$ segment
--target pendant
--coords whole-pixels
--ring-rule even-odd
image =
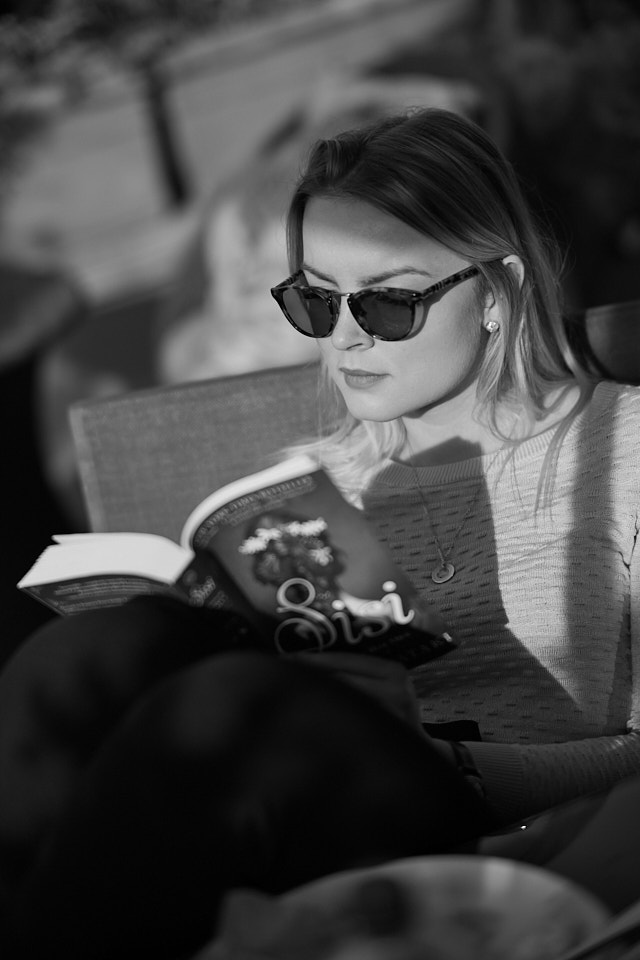
[[[431,574],[431,578],[434,583],[438,584],[446,582],[453,578],[455,572],[455,568],[452,563],[445,561],[438,567],[433,570]]]

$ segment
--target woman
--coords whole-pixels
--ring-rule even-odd
[[[640,637],[636,628],[640,562],[633,554],[637,529],[640,392],[635,388],[597,382],[572,353],[563,326],[557,267],[535,228],[511,168],[481,128],[451,113],[426,109],[316,144],[291,203],[288,227],[292,277],[271,291],[289,320],[303,335],[316,337],[328,386],[344,408],[341,425],[312,448],[376,525],[402,565],[451,626],[460,644],[454,653],[414,673],[424,721],[435,723],[463,717],[478,721],[483,741],[467,744],[495,811],[502,820],[514,819],[640,771]]]
[[[294,195],[289,218],[291,277],[272,290],[291,324],[317,342],[340,422],[311,447],[352,500],[360,504],[418,586],[453,628],[458,648],[409,675],[396,664],[355,653],[273,659],[252,654],[211,656],[211,633],[220,630],[220,614],[150,600],[58,621],[32,639],[1,678],[0,757],[0,844],[9,915],[6,938],[15,956],[38,957],[56,943],[64,956],[184,956],[205,941],[224,890],[245,884],[273,893],[336,869],[403,855],[449,850],[497,825],[639,773],[636,567],[633,556],[637,514],[638,390],[595,382],[573,357],[563,331],[557,276],[531,222],[512,172],[488,137],[471,122],[441,110],[400,116],[316,145]]]

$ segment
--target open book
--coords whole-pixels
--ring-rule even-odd
[[[454,646],[439,615],[423,601],[359,511],[347,502],[323,470],[310,457],[293,458],[224,486],[200,502],[184,523],[179,544],[158,535],[139,533],[91,533],[56,536],[17,586],[61,614],[119,604],[138,595],[159,593],[179,597],[193,605],[227,610],[245,619],[266,648],[285,654],[307,650],[358,650],[395,659],[412,668],[446,652]]]

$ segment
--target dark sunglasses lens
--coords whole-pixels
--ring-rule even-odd
[[[282,305],[287,315],[297,329],[306,335],[318,338],[323,338],[329,335],[333,327],[333,318],[331,308],[324,298],[311,289],[292,286],[285,289],[282,293]]]
[[[363,327],[371,334],[382,339],[391,341],[404,339],[410,334],[413,326],[413,304],[402,298],[394,296],[392,292],[377,291],[363,294],[356,299],[357,319],[362,321]]]

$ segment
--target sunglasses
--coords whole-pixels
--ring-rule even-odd
[[[417,305],[437,295],[442,291],[479,273],[478,267],[468,267],[434,284],[421,292],[390,287],[373,287],[350,293],[344,293],[304,284],[304,275],[301,270],[271,289],[271,293],[287,319],[298,332],[311,338],[325,338],[331,335],[337,324],[342,299],[346,297],[349,308],[358,325],[372,338],[387,341],[398,341],[409,337],[414,329]]]

